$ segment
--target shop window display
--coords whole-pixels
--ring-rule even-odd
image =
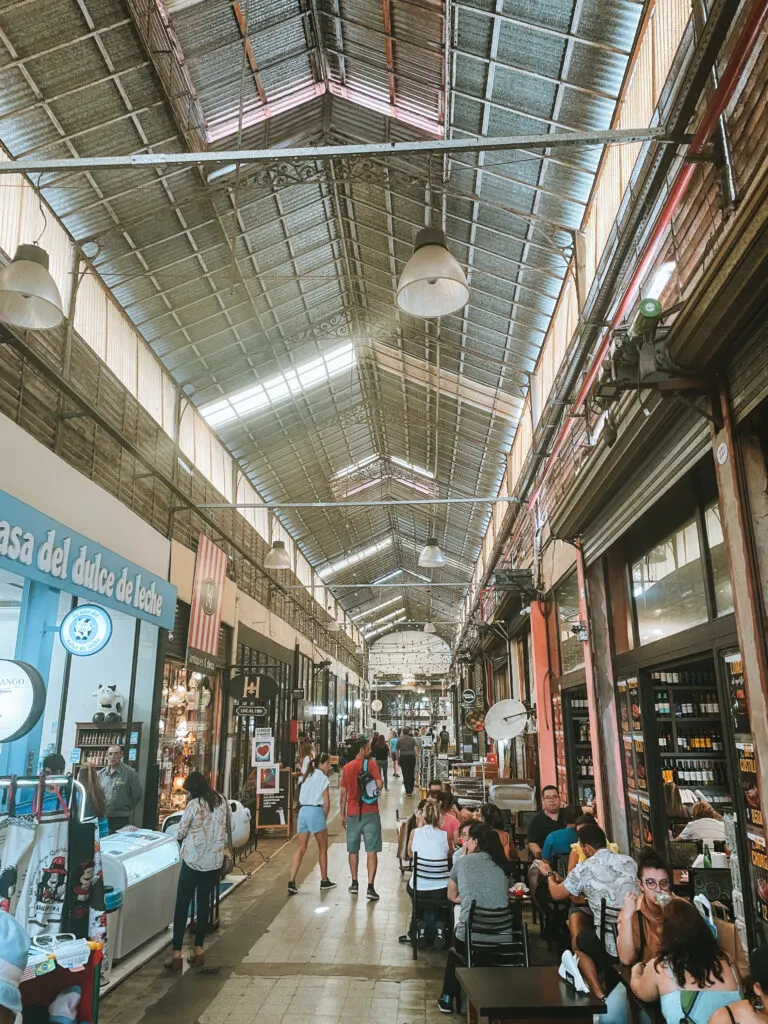
[[[183,788],[184,782],[191,771],[198,770],[210,778],[213,766],[213,687],[211,678],[189,670],[179,663],[165,662],[160,713],[158,745],[159,780],[158,804],[159,824],[171,813],[186,808],[186,794]]]
[[[692,519],[653,547],[632,565],[632,590],[637,619],[638,636],[641,646],[708,621],[705,579],[697,521]]]
[[[576,574],[574,572],[555,588],[555,598],[557,609],[562,673],[566,673],[584,664],[584,644],[572,631],[572,626],[580,621],[578,585]]]
[[[734,611],[732,588],[727,556],[721,522],[719,504],[713,504],[705,510],[705,523],[710,559],[715,602],[715,608],[717,616],[723,616]]]

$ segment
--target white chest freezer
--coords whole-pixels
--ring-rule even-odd
[[[139,829],[132,831],[120,831],[101,840],[104,880],[106,884],[124,893],[114,951],[114,959],[120,959],[167,928],[172,921],[180,866],[180,849],[177,840],[169,835],[148,830]]]

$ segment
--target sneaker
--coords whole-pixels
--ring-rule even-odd
[[[298,894],[299,891],[297,886],[295,880],[290,880],[288,883],[288,896]]]
[[[369,901],[377,901],[380,899],[379,895],[375,890],[373,884],[368,884],[366,896]]]
[[[428,942],[426,929],[424,925],[418,925],[416,933],[416,944],[418,949],[423,949],[427,947]]]
[[[447,1014],[453,1014],[453,998],[449,995],[441,995],[437,1002],[437,1006],[440,1012]]]
[[[448,939],[446,927],[443,923],[438,923],[435,930],[434,947],[439,950],[444,950],[448,948]]]
[[[405,944],[412,945],[412,940],[410,934],[404,934],[398,937],[398,942],[401,944]]]
[[[359,891],[358,880],[353,880],[348,888],[348,892],[354,895],[357,895]]]
[[[327,878],[321,880],[320,886],[320,890],[324,891],[332,889],[336,887],[336,883]]]

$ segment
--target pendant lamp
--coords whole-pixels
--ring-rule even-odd
[[[440,228],[426,227],[417,233],[414,251],[403,270],[397,289],[397,304],[404,311],[412,315],[424,318],[434,318],[448,315],[462,309],[469,300],[469,287],[462,268],[447,248],[445,234]]]
[[[418,566],[428,568],[437,568],[442,567],[445,563],[445,557],[438,544],[436,537],[429,537],[418,558]]]
[[[423,631],[426,634],[436,634],[436,628],[433,622],[429,621],[424,624]]]
[[[13,261],[0,270],[0,321],[17,327],[35,329],[48,329],[58,326],[63,320],[62,300],[57,287],[49,271],[49,256],[43,248],[33,244],[18,245]]]
[[[271,548],[266,557],[264,562],[265,568],[272,569],[291,569],[291,559],[283,541],[281,540],[275,540],[272,544]]]

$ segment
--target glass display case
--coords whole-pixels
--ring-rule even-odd
[[[211,778],[213,763],[213,707],[211,678],[189,670],[179,663],[167,661],[165,665],[161,699],[158,744],[158,822],[160,826],[167,815],[186,807],[186,794],[182,786],[188,774],[193,770],[199,770]]]
[[[563,704],[563,721],[569,780],[568,801],[587,807],[593,803],[595,796],[595,781],[587,693],[585,685],[567,689],[562,692]]]
[[[168,927],[173,917],[180,864],[180,850],[178,842],[172,836],[142,829],[120,831],[101,840],[101,846],[105,884],[124,894],[115,942],[114,957],[120,959]]]
[[[644,718],[639,678],[633,676],[617,682],[617,700],[627,800],[628,831],[631,853],[638,854],[644,845],[653,845],[655,831],[649,787],[649,768],[646,736],[643,727]]]

